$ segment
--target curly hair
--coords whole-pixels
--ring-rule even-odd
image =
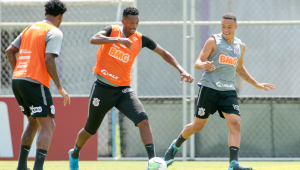
[[[139,15],[139,10],[137,8],[133,7],[126,7],[123,12],[123,17],[125,17],[129,15]]]
[[[227,13],[223,15],[222,18],[223,19],[230,19],[234,20],[235,23],[237,23],[237,19],[235,14],[231,13]]]
[[[59,0],[51,0],[45,4],[45,11],[47,15],[49,15],[56,16],[60,14],[64,14],[67,10],[67,8],[65,4]]]

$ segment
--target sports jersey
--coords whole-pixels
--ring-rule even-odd
[[[201,85],[217,90],[222,91],[235,90],[234,83],[235,78],[235,73],[238,62],[242,54],[242,42],[238,38],[234,37],[234,41],[230,44],[222,35],[222,33],[218,34],[215,34],[211,36],[215,38],[216,44],[216,49],[212,55],[207,58],[207,61],[214,61],[213,65],[214,65],[216,69],[212,71],[205,70],[200,81],[199,80],[198,84]]]
[[[134,61],[140,51],[142,44],[142,34],[137,31],[128,38],[133,42],[130,50],[126,46],[119,43],[113,43],[105,44],[101,45],[97,53],[97,61],[96,65],[93,69],[95,73],[103,77],[113,84],[120,86],[128,86],[131,81],[131,69]],[[109,37],[117,37],[126,38],[122,31],[122,27],[118,25],[112,25],[111,27],[112,29]]]
[[[20,36],[21,42],[19,53],[17,61],[15,71],[14,69],[13,79],[26,79],[26,78],[34,80],[44,85],[49,88],[51,78],[47,70],[45,62],[46,43],[51,44],[50,41],[45,41],[50,29],[58,29],[54,25],[49,22],[45,21],[41,21],[33,24],[25,29]],[[58,54],[61,49],[57,50],[57,48],[46,48],[53,52],[50,53]],[[18,40],[12,43],[15,47],[14,43],[17,44]],[[52,39],[56,36],[52,34]]]

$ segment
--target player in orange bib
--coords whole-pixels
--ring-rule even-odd
[[[67,9],[64,3],[63,3],[58,0],[53,0],[45,4],[45,20],[33,24],[26,28],[12,43],[6,50],[7,57],[13,70],[12,89],[21,110],[27,117],[29,123],[21,138],[21,146],[17,170],[28,170],[27,163],[28,154],[38,129],[40,129],[37,138],[37,146],[35,162],[33,170],[43,170],[43,166],[50,144],[55,127],[54,119],[55,115],[55,110],[49,88],[51,78],[52,78],[57,87],[59,92],[64,98],[64,105],[71,102],[69,96],[60,83],[56,68],[55,58],[59,56],[63,37],[62,33],[58,28],[63,19],[63,15]],[[18,58],[15,57],[18,52]]]
[[[79,153],[81,149],[92,135],[96,133],[106,113],[114,106],[119,110],[135,124],[139,128],[142,141],[145,146],[149,159],[155,157],[155,153],[153,137],[146,113],[142,104],[130,86],[131,78],[130,74],[133,63],[142,48],[146,47],[158,54],[167,62],[177,69],[179,71],[181,78],[181,83],[184,81],[191,83],[193,82],[193,78],[181,67],[173,56],[150,38],[136,31],[139,21],[139,10],[133,7],[128,7],[124,9],[123,14],[122,25],[114,25],[108,26],[91,38],[90,43],[96,45],[101,45],[97,53],[97,60],[96,65],[93,69],[97,78],[91,90],[88,113],[88,118],[85,127],[79,132],[74,149],[69,150],[70,166],[71,170],[78,170]]]

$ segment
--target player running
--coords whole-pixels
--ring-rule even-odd
[[[93,69],[97,79],[93,85],[90,96],[87,122],[84,128],[80,130],[74,148],[69,151],[70,165],[70,170],[75,170],[79,169],[78,163],[79,159],[79,152],[92,135],[96,133],[106,113],[114,106],[119,110],[135,124],[139,128],[142,141],[144,143],[149,159],[155,157],[155,153],[153,137],[146,113],[142,104],[130,86],[131,78],[130,74],[133,63],[142,48],[146,47],[158,54],[167,62],[173,66],[179,71],[181,78],[181,83],[184,81],[191,83],[193,82],[193,78],[181,67],[173,56],[150,38],[136,31],[139,21],[139,10],[133,7],[128,7],[124,9],[123,14],[122,25],[114,25],[108,26],[91,38],[90,43],[96,45],[101,45],[97,53],[97,61],[96,65]]]
[[[63,15],[67,9],[64,3],[63,3],[58,0],[53,0],[45,4],[45,20],[33,24],[26,28],[12,43],[6,50],[7,57],[13,70],[12,86],[13,92],[21,110],[27,117],[29,123],[21,138],[21,146],[17,170],[27,170],[27,159],[33,141],[38,129],[40,128],[37,139],[37,147],[34,168],[33,170],[42,170],[43,166],[50,144],[52,136],[54,132],[55,126],[54,120],[55,110],[49,88],[51,77],[64,99],[64,105],[71,102],[67,93],[61,85],[57,72],[55,60],[59,55],[63,38],[63,34],[58,28],[63,19]],[[19,53],[17,60],[15,56],[17,53]]]
[[[238,27],[235,14],[229,13],[222,16],[222,20],[221,33],[212,35],[212,37],[207,40],[195,64],[195,68],[199,70],[204,69],[205,71],[201,79],[198,83],[200,89],[198,94],[197,109],[195,113],[195,118],[193,122],[189,124],[187,124],[177,139],[174,140],[164,155],[165,160],[168,165],[172,163],[175,155],[180,148],[183,142],[195,133],[202,130],[208,119],[209,115],[213,114],[217,111],[219,112],[220,116],[226,120],[229,130],[228,143],[230,154],[230,164],[228,170],[252,170],[252,168],[241,166],[238,162],[238,154],[240,146],[241,134],[240,136],[241,124],[240,111],[236,92],[234,86],[234,80],[235,72],[246,81],[258,89],[263,89],[267,91],[275,89],[275,85],[264,83],[259,83],[253,78],[250,75],[243,65],[243,56],[247,46],[235,37],[235,31]]]

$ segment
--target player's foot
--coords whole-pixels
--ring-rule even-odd
[[[173,163],[174,159],[175,156],[177,152],[180,148],[179,146],[179,148],[175,146],[176,140],[177,139],[175,139],[170,146],[166,152],[164,156],[164,158],[166,162],[167,166],[169,166]]]
[[[72,157],[72,153],[74,149],[71,149],[69,152],[69,164],[70,170],[79,170],[79,164],[78,166],[79,159],[74,158]]]
[[[165,161],[168,168],[171,164],[172,166],[172,164],[174,161],[174,159],[169,159],[171,160]]]
[[[30,170],[28,167],[27,170]],[[18,170],[20,169],[15,169]]]
[[[233,160],[232,162],[231,160],[228,170],[253,170],[252,167],[245,167],[240,165],[237,161]]]

